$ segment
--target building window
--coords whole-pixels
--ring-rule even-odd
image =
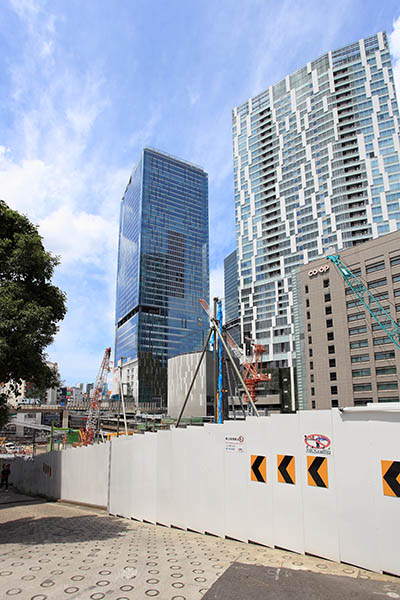
[[[328,354],[334,354],[335,352],[335,346],[333,345],[329,345],[328,348]]]
[[[310,366],[310,370],[313,370],[314,366],[313,365],[313,361],[310,361],[309,366]]]
[[[309,319],[311,318],[310,311],[307,311],[306,315],[308,320]]]
[[[366,368],[362,369],[352,370],[352,375],[353,377],[357,377],[370,376],[371,374],[371,369],[369,368]]]
[[[309,322],[307,325],[307,331],[310,332],[311,332],[312,328],[311,330],[311,325]]]
[[[395,397],[378,397],[378,402],[399,402],[399,397],[397,396]]]
[[[365,326],[360,326],[362,327],[349,328],[349,335],[355,335],[365,333],[367,332],[367,327]]]
[[[336,395],[338,394],[338,390],[336,385],[330,387],[331,395]]]
[[[334,407],[338,407],[338,399],[332,399],[331,402],[332,409]]]
[[[365,312],[358,312],[360,313],[356,313],[348,315],[348,321],[353,321],[363,319],[365,318]]]
[[[311,344],[312,344],[312,336],[308,336],[308,343]]]
[[[336,360],[334,357],[333,359],[329,359],[329,367],[336,367]]]
[[[346,302],[347,309],[348,308],[353,308],[362,305],[362,302],[359,300],[353,300]]]
[[[308,294],[309,292],[309,287],[307,284],[305,287],[305,293]]]
[[[368,345],[368,340],[366,339],[362,340],[361,340],[353,342],[350,343],[350,349],[355,349],[365,347],[369,346]]]
[[[326,322],[326,327],[329,328],[333,327],[333,319],[327,319]]]
[[[311,395],[314,396],[315,396],[315,388],[313,387],[311,387]]]
[[[325,314],[328,315],[332,314],[332,307],[330,306],[326,306],[325,309]]]
[[[313,355],[313,353],[312,348],[309,348],[309,357],[312,357]]]
[[[385,262],[383,261],[379,262],[366,266],[366,274],[381,270],[385,268]]]
[[[382,375],[395,374],[397,373],[396,366],[392,365],[394,366],[378,367],[376,367],[376,375]]]
[[[330,341],[334,340],[334,333],[335,332],[331,331],[327,333],[327,340]]]
[[[353,390],[354,392],[363,391],[371,391],[372,389],[372,384],[370,383],[361,383],[359,384],[353,384]]]
[[[377,387],[378,391],[383,390],[387,390],[398,389],[398,382],[396,381],[391,381],[387,382],[383,382],[377,383]]]
[[[374,338],[373,343],[374,345],[378,345],[385,344],[393,343],[390,337],[389,336],[385,336],[385,337]]]
[[[354,402],[354,406],[366,406],[368,403],[373,401],[373,399],[371,398],[362,398],[360,399],[355,399]]]
[[[400,281],[400,274],[397,274],[392,276],[392,281],[393,283],[396,282]]]
[[[306,302],[306,306],[307,308],[310,307],[310,301],[307,297]]]
[[[400,263],[400,256],[396,256],[398,257],[394,257],[390,259],[390,265],[392,266],[399,265]]]
[[[379,287],[385,285],[387,285],[387,281],[386,277],[381,279],[368,282],[368,288],[371,289]]]
[[[394,350],[390,351],[386,351],[380,352],[375,353],[375,360],[386,360],[395,358],[395,354]]]
[[[352,363],[367,362],[369,361],[369,354],[364,354],[360,355],[356,355],[351,357],[351,361]]]
[[[315,400],[312,400],[312,409],[315,409],[316,408],[316,404]]]
[[[327,302],[331,301],[331,295],[332,294],[328,293],[324,295],[324,301]]]
[[[337,376],[336,372],[330,372],[330,379],[331,381],[335,381],[337,380]]]
[[[314,374],[312,374],[311,373],[310,378],[311,383],[314,383]]]
[[[330,280],[328,279],[324,279],[323,282],[323,286],[324,288],[328,288],[330,284]]]

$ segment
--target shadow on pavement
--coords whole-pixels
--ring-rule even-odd
[[[56,516],[34,518],[28,517],[5,522],[0,527],[0,536],[1,544],[20,544],[29,545],[62,543],[66,542],[71,543],[111,539],[126,534],[129,525],[123,520],[90,514],[80,516],[60,517]]]
[[[48,501],[44,498],[35,496],[26,495],[18,491],[10,485],[8,493],[4,490],[6,489],[0,490],[0,510],[3,508],[10,508],[10,506],[18,504],[33,504],[44,503]]]
[[[375,600],[377,596],[385,596],[391,598],[400,598],[400,583],[389,581],[375,581],[349,577],[315,573],[307,571],[293,570],[282,568],[275,568],[237,563],[233,563],[213,585],[204,596],[204,600],[260,600],[264,599],[273,600],[335,600],[339,598],[357,600]]]

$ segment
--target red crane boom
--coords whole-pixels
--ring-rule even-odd
[[[85,429],[81,434],[83,445],[87,445],[92,443],[94,437],[103,389],[104,385],[107,380],[107,376],[110,369],[110,364],[111,348],[106,348],[104,356],[96,380],[93,396],[90,407]]]

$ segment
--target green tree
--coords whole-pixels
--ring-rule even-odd
[[[28,381],[38,388],[57,386],[57,377],[55,371],[46,364],[45,348],[52,342],[58,329],[58,322],[64,318],[66,311],[66,298],[64,293],[51,282],[55,266],[59,263],[59,259],[46,251],[36,226],[31,223],[27,217],[9,208],[5,202],[0,199],[0,382],[6,383],[11,381],[18,383],[23,380]],[[0,399],[0,427],[7,421],[6,395],[2,393]]]

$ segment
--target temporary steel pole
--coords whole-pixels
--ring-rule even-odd
[[[228,356],[243,387],[249,399],[250,404],[256,416],[259,416],[259,414],[247,387],[241,375],[239,370],[234,362],[227,345],[220,332],[219,332],[216,320],[212,318],[211,321],[213,322],[214,328],[221,341]]]
[[[201,356],[187,393],[176,424],[178,428],[182,417],[192,389],[206,351],[214,328],[210,328],[205,345],[204,345]]]
[[[217,391],[218,387],[217,378],[217,371],[218,349],[218,342],[216,333],[214,332],[214,371],[214,421],[217,422],[218,420],[218,408]],[[214,319],[214,325],[215,325],[217,314],[217,310],[218,298],[214,297],[214,313],[213,311]],[[216,327],[215,326],[214,330],[215,331]]]

